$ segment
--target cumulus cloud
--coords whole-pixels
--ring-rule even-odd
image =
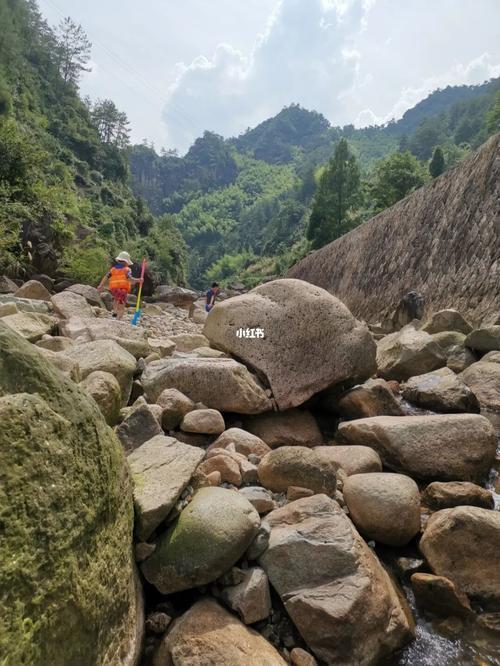
[[[476,4],[468,0],[407,0],[404,4],[392,0],[281,0],[269,19],[266,31],[257,37],[252,52],[244,53],[229,44],[219,44],[211,56],[199,56],[189,64],[182,63],[177,66],[175,82],[168,91],[168,98],[162,114],[171,145],[185,151],[192,141],[205,130],[215,131],[226,136],[236,135],[276,113],[284,106],[294,102],[321,112],[334,124],[354,123],[358,126],[372,125],[398,117],[436,88],[462,83],[475,84],[500,74],[500,49],[494,28],[500,16],[497,0],[483,0],[482,13],[479,18]]]

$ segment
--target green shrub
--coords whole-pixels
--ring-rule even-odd
[[[97,284],[108,269],[110,265],[110,258],[108,252],[103,248],[96,245],[80,246],[74,245],[65,249],[63,253],[61,265],[63,271],[66,276],[85,284]]]

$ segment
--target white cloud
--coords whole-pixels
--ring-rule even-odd
[[[168,144],[184,149],[206,129],[228,136],[235,135],[278,112],[283,106],[296,102],[321,112],[334,124],[354,123],[359,126],[384,122],[393,117],[397,118],[436,88],[465,83],[476,84],[500,74],[500,49],[495,27],[500,19],[500,6],[496,0],[482,0],[481,14],[473,0],[377,0],[281,0],[269,17],[266,32],[256,36],[253,51],[245,52],[226,43],[219,44],[211,56],[201,56],[177,67],[175,83],[168,89],[168,99],[162,115],[168,134]]]

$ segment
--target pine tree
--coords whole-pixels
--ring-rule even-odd
[[[444,155],[442,149],[438,145],[435,149],[431,160],[429,164],[429,173],[434,179],[443,173],[445,169],[445,162]]]
[[[60,22],[57,32],[58,52],[58,60],[59,70],[65,83],[71,83],[77,86],[82,71],[91,72],[90,68],[86,67],[90,59],[91,49],[91,43],[81,25],[76,24],[69,16]]]
[[[307,233],[307,237],[313,248],[319,248],[344,234],[353,227],[353,213],[359,202],[360,190],[360,170],[356,159],[350,150],[347,140],[343,137],[337,146],[334,156],[330,161],[328,166],[322,175],[314,201]]]

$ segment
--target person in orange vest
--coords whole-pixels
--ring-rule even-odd
[[[121,252],[115,259],[115,264],[103,278],[97,288],[100,293],[103,290],[105,283],[108,282],[108,288],[113,298],[113,318],[122,319],[124,314],[128,296],[131,290],[132,285],[143,281],[139,278],[133,278],[130,267],[133,263],[128,252]]]

